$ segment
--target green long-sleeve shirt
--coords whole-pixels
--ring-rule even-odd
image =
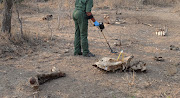
[[[78,10],[80,10],[86,12],[91,12],[91,10],[93,6],[93,0],[76,0],[75,4],[75,8]]]

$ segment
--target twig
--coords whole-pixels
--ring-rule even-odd
[[[130,86],[134,86],[135,82],[134,84],[135,78],[134,69],[133,71],[133,76],[132,74],[133,78],[132,76],[133,79],[131,83],[129,83]]]
[[[146,23],[141,23],[144,25],[148,26],[153,27],[153,25]]]
[[[69,23],[69,27],[71,23],[71,18],[72,14],[71,13],[71,2],[72,1],[68,0],[69,2],[68,1],[69,11],[69,20],[70,18]]]
[[[16,10],[18,17],[17,17],[20,24],[20,27],[21,37],[23,37],[23,31],[22,20],[20,18],[19,11],[17,5],[16,6]]]
[[[51,34],[51,41],[53,38],[52,39],[53,36],[53,32],[50,26],[50,24],[49,20],[47,20],[48,28],[49,30],[50,28]]]
[[[62,0],[59,2],[59,10],[58,21],[58,25],[57,29],[61,28],[60,27],[60,14],[61,16],[60,12],[61,13],[62,1]]]
[[[131,84],[134,85],[135,78],[134,69],[133,71],[133,79]]]
[[[38,14],[40,12],[39,5],[37,1],[37,6]]]
[[[180,94],[180,89],[178,89],[173,95],[175,97],[179,92]]]

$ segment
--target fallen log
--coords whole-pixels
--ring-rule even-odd
[[[39,85],[41,85],[45,83],[54,79],[60,78],[61,77],[65,77],[66,75],[66,74],[59,71],[58,72],[54,72],[46,74],[39,74],[34,77],[31,77],[29,80],[29,81],[31,85],[35,90],[39,88]]]

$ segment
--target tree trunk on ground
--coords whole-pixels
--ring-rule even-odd
[[[13,0],[4,0],[4,9],[3,16],[2,27],[1,31],[2,29],[2,32],[9,33],[7,34],[11,35],[11,22],[12,12]]]

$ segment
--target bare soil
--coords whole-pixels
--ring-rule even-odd
[[[18,54],[13,52],[6,55],[2,54],[10,51],[1,52],[0,61],[0,97],[3,98],[137,98],[141,97],[146,98],[180,98],[180,50],[170,50],[170,45],[175,45],[176,47],[180,47],[180,15],[179,10],[174,7],[168,6],[169,7],[145,6],[138,8],[119,8],[121,15],[116,15],[117,9],[103,9],[93,8],[93,14],[98,21],[103,21],[104,14],[109,14],[112,23],[118,18],[125,23],[121,24],[105,24],[105,28],[104,32],[113,50],[119,52],[123,50],[125,56],[134,55],[133,61],[141,60],[147,64],[147,73],[135,73],[118,71],[109,73],[101,71],[93,66],[92,65],[102,57],[110,57],[117,58],[119,53],[115,54],[110,53],[109,49],[100,31],[89,23],[89,45],[90,51],[96,55],[96,57],[91,58],[80,56],[73,56],[74,26],[72,18],[68,16],[69,12],[65,9],[61,10],[60,17],[60,25],[58,28],[58,14],[59,16],[58,4],[56,1],[52,2],[39,2],[38,5],[35,3],[26,3],[21,6],[20,14],[22,18],[24,31],[26,36],[30,36],[30,41],[36,40],[34,44],[27,44],[20,46],[10,46],[15,48],[14,50],[21,48]],[[40,91],[34,91],[29,84],[29,78],[39,73],[49,73],[53,67],[55,67],[65,73],[67,76],[46,83],[40,86]],[[164,28],[165,25],[168,29],[168,32],[166,36],[157,36],[155,32],[157,28]],[[18,31],[18,26],[16,13],[13,11],[13,32]],[[47,21],[41,19],[48,14],[53,14],[53,19],[49,23],[49,27]],[[160,62],[153,60],[154,56],[160,56],[164,58],[165,62]],[[121,40],[122,46],[114,46],[114,42],[117,42],[117,40]],[[50,39],[52,29],[53,35],[53,40]],[[0,21],[2,18],[2,14],[0,14]],[[151,26],[144,24],[150,24]],[[0,49],[6,49],[1,47]]]

